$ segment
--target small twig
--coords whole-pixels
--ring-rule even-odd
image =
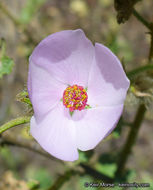
[[[94,169],[87,165],[83,163],[80,163],[79,166],[81,166],[84,170],[84,172],[81,172],[81,173],[72,169],[65,172],[63,175],[59,176],[59,177],[54,183],[48,190],[59,190],[65,182],[66,182],[72,177],[77,174],[84,175],[86,174],[92,176],[94,179],[99,180],[102,182],[112,183],[113,182],[113,178],[108,177],[101,173],[100,173]]]
[[[6,123],[1,126],[0,127],[0,134],[9,129],[16,126],[27,123],[30,121],[31,117],[27,116],[22,116],[24,117],[20,117],[10,121]]]
[[[153,57],[153,23],[150,22],[150,23],[146,20],[134,9],[133,10],[133,15],[145,26],[151,31],[149,32],[151,36],[151,41],[149,55],[149,60],[150,62]]]
[[[133,8],[133,15],[144,25],[150,30],[151,30],[151,24],[146,20]]]
[[[119,161],[118,160],[117,170],[115,174],[115,177],[121,176],[123,174],[125,167],[125,165],[130,153],[131,153],[132,148],[135,143],[136,139],[138,135],[138,132],[139,130],[144,117],[146,109],[144,104],[141,104],[138,109],[135,119],[132,126],[130,130],[131,130],[129,134],[125,144],[120,154]]]

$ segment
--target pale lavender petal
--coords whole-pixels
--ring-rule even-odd
[[[76,130],[73,121],[64,116],[64,108],[62,104],[60,103],[44,118],[42,122],[36,122],[35,118],[33,117],[32,116],[31,123],[31,131],[30,131],[32,135],[42,147],[43,148],[49,153],[54,156],[62,160],[67,161],[74,161],[78,159],[78,153],[76,143]]]
[[[126,96],[127,90],[129,87],[129,81],[125,74],[125,73],[120,62],[116,56],[106,47],[102,45],[97,43],[95,46],[95,57],[92,66],[89,79],[88,86],[88,101],[91,106],[111,106],[116,105],[123,104],[124,101]]]
[[[40,43],[35,49],[32,54],[30,58],[31,61],[47,70],[57,79],[62,82],[70,85],[75,84],[81,85],[85,87],[87,86],[88,79],[89,73],[93,58],[94,54],[94,47],[91,42],[87,39],[83,31],[79,29],[77,30],[67,30],[60,32],[58,32],[49,36],[42,41]]]
[[[60,82],[59,82],[52,77],[49,72],[31,62],[30,63],[29,67],[28,84],[28,88],[29,96],[33,106],[34,111],[34,115],[37,120],[41,120],[45,114],[46,114],[59,102],[63,95],[63,93],[65,89],[67,86]]]
[[[110,131],[114,129],[114,127],[119,119],[121,115],[123,109],[123,105],[118,105],[120,106],[108,107],[102,107],[84,110],[79,112],[80,111],[75,112],[72,118],[75,121],[76,131],[77,146],[80,150],[85,151],[95,148],[96,145],[105,137],[110,133]]]

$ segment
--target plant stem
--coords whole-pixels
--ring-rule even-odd
[[[127,73],[127,75],[130,79],[134,77],[135,75],[147,70],[153,70],[153,64],[149,64],[144,66],[143,66],[133,70]]]
[[[144,104],[141,104],[138,109],[135,119],[132,126],[130,130],[131,130],[129,134],[126,142],[120,154],[120,158],[117,165],[117,170],[115,174],[115,177],[121,176],[123,174],[125,167],[126,162],[130,153],[131,153],[132,148],[136,141],[137,135],[138,137],[138,132],[139,130],[144,117],[146,109]]]
[[[10,121],[4,124],[0,127],[0,134],[9,129],[13,127],[17,126],[21,124],[28,123],[29,122],[31,117],[27,116],[22,116],[24,117],[20,117]]]
[[[42,149],[37,142],[29,140],[24,139],[19,137],[20,136],[14,136],[11,132],[10,135],[8,130],[8,133],[5,133],[1,135],[0,140],[0,145],[4,145],[15,146],[22,148],[24,148],[37,153],[43,156],[59,163],[63,163],[62,161],[53,157]],[[110,178],[92,168],[87,165],[83,163],[79,163],[78,167],[79,166],[84,169],[84,174],[90,175],[91,176],[95,179],[97,180],[98,179],[105,181],[103,182],[108,182],[112,181],[112,178]]]
[[[150,23],[146,20],[134,9],[133,10],[133,15],[144,25],[145,25],[150,31],[151,27]]]

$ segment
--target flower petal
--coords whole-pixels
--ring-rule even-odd
[[[87,39],[83,31],[79,29],[77,30],[67,30],[60,32],[58,32],[49,36],[42,41],[40,43],[35,49],[32,54],[30,58],[30,60],[36,64],[44,68],[50,72],[55,78],[64,83],[71,85],[75,84],[82,85],[86,87],[87,85],[90,67],[91,67],[92,61],[94,54],[94,47],[91,42]]]
[[[76,132],[77,146],[80,150],[85,151],[92,149],[105,137],[108,135],[117,123],[121,115],[123,109],[123,105],[118,105],[120,106],[110,107],[102,107],[85,110],[82,110],[80,113],[79,111],[74,113],[73,118],[74,122],[75,120]],[[82,117],[80,116],[81,114],[82,116]]]
[[[59,102],[63,95],[63,92],[67,86],[62,83],[59,82],[52,77],[47,71],[40,67],[36,65],[32,62],[31,61],[29,67],[28,90],[29,96],[33,106],[35,118],[41,120],[44,115],[46,114]]]
[[[76,133],[74,123],[73,121],[64,116],[64,108],[60,103],[45,117],[43,121],[37,123],[34,117],[32,117],[31,122],[31,133],[32,135],[37,141],[47,152],[56,157],[62,160],[67,161],[73,161],[78,159],[78,154],[76,144]]]
[[[129,87],[129,81],[125,74],[121,64],[117,57],[106,47],[102,45],[97,43],[95,46],[95,58],[93,62],[90,74],[88,85],[88,100],[90,105],[94,107],[95,105],[102,106],[111,106],[116,105],[123,104],[124,100],[126,96],[127,90]]]

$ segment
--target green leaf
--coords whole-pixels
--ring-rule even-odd
[[[29,189],[32,190],[38,190],[38,189],[40,186],[39,182],[35,180],[30,180],[27,184]]]
[[[38,182],[39,186],[38,190],[49,190],[47,189],[51,186],[53,181],[52,182],[52,177],[48,171],[49,170],[47,170],[43,168],[37,169],[30,166],[27,171],[27,174],[26,174],[28,178],[30,178],[32,180],[36,180]]]
[[[11,152],[9,147],[3,146],[5,147],[1,147],[0,149],[0,153],[1,157],[2,158],[9,169],[15,169],[17,165],[17,160],[16,160],[14,155],[12,155],[12,152]]]
[[[100,172],[101,172],[109,177],[114,177],[114,173],[115,173],[117,167],[115,163],[103,164],[97,163],[96,165],[96,169]]]
[[[81,176],[78,181],[78,186],[79,188],[77,189],[83,190],[88,189],[86,190],[91,189],[93,188],[87,188],[84,186],[86,182],[87,183],[93,182],[93,178],[91,176],[85,175],[83,176]],[[97,189],[95,188],[94,188],[92,189]]]
[[[79,158],[80,162],[87,162],[88,160],[87,156],[86,156],[85,152],[79,151]]]
[[[14,63],[13,59],[10,58],[6,56],[3,56],[0,61],[0,78],[2,78],[4,74],[10,74],[12,71],[14,64]]]

